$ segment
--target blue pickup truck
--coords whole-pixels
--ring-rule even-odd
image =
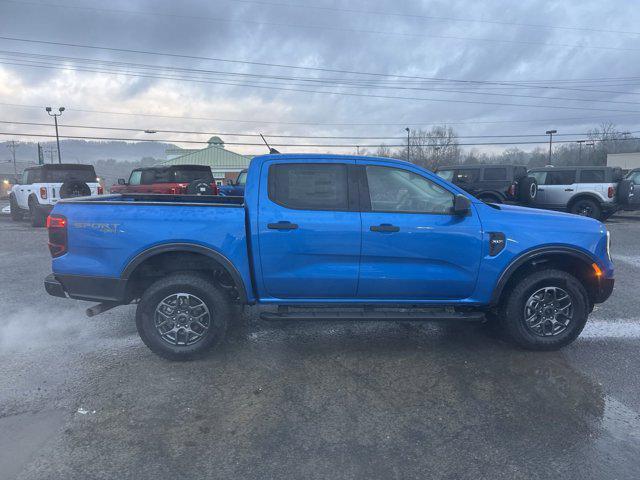
[[[572,342],[580,333],[594,305],[608,299],[614,284],[608,232],[603,224],[590,218],[514,206],[485,204],[435,174],[410,163],[384,158],[325,155],[263,155],[252,160],[248,172],[245,197],[133,194],[86,197],[60,201],[47,220],[53,271],[44,281],[50,295],[101,302],[87,311],[91,315],[119,305],[137,302],[136,321],[140,337],[151,350],[166,358],[181,360],[196,357],[222,339],[228,323],[233,321],[232,303],[278,306],[263,310],[261,317],[273,320],[361,319],[404,320],[444,319],[494,322],[501,332],[525,349],[554,350]]]

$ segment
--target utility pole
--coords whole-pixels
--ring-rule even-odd
[[[579,145],[579,154],[578,165],[581,165],[582,149],[582,145],[587,141],[585,140],[578,140],[577,142]]]
[[[552,142],[553,134],[557,134],[557,130],[549,130],[544,133],[548,134],[550,136],[549,141],[549,155],[547,165],[551,165],[552,147]]]
[[[52,112],[52,108],[48,106],[44,109],[47,111],[48,115],[53,117],[54,118],[56,137],[58,156],[58,161],[60,165],[61,163],[61,156],[59,138],[57,117],[61,116],[64,111],[65,111],[65,107],[59,107],[58,109],[59,113],[50,113]]]
[[[411,128],[407,127],[405,129],[407,133],[407,161],[410,161],[410,129]]]
[[[19,144],[20,143],[14,140],[8,141],[7,148],[11,149],[13,162],[14,169],[14,173],[17,177],[17,173],[16,156],[15,151]]]

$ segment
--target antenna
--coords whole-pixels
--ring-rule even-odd
[[[272,154],[279,154],[281,153],[277,150],[269,146],[269,145],[263,135],[261,133],[259,134],[265,144],[269,150],[269,153]]]

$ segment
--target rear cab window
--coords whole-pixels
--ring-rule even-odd
[[[312,210],[345,211],[349,210],[348,194],[347,165],[330,163],[314,164],[309,163],[299,164],[281,163],[270,166],[268,176],[268,193],[269,199],[283,207],[300,210]]]
[[[480,177],[480,169],[460,169],[456,171],[454,177],[454,183],[474,183],[478,181]]]
[[[69,181],[78,181],[86,183],[93,183],[97,182],[95,170],[93,166],[89,165],[47,165],[42,170],[43,181],[50,183],[63,183]]]

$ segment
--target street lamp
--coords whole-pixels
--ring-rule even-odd
[[[59,113],[52,113],[52,108],[48,106],[45,109],[49,116],[52,116],[54,119],[56,135],[57,148],[59,164],[61,164],[61,158],[59,138],[57,117],[63,115],[61,114],[65,111],[65,107],[59,107],[58,109]]]
[[[552,145],[552,140],[553,134],[557,134],[557,130],[549,130],[545,132],[545,133],[550,136],[549,143],[549,154],[548,161],[547,165],[551,165]]]
[[[405,129],[407,133],[407,161],[410,161],[410,128],[406,127]]]

